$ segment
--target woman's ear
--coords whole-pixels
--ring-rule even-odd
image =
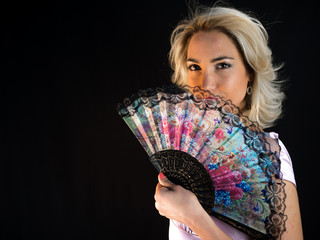
[[[249,78],[248,83],[251,83],[252,86],[255,77],[255,73],[256,72],[252,71],[249,73]]]

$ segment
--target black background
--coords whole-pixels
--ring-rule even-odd
[[[1,88],[0,167],[1,239],[167,239],[168,221],[159,215],[154,207],[153,195],[157,181],[157,172],[148,161],[148,156],[115,110],[116,104],[139,89],[158,86],[169,82],[170,70],[167,57],[170,47],[169,40],[170,34],[179,21],[189,14],[185,0],[159,1],[72,2],[6,3],[1,5]],[[306,1],[281,1],[233,0],[230,5],[242,10],[251,11],[261,20],[268,30],[275,63],[286,63],[280,77],[287,79],[286,89],[287,99],[284,106],[284,116],[272,130],[277,131],[292,157],[300,201],[305,239],[310,239],[317,233],[318,155],[318,97],[319,79],[318,28],[316,5]],[[199,1],[205,5],[214,1]]]

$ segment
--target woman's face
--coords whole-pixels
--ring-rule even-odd
[[[251,76],[248,74],[240,54],[232,40],[225,34],[215,30],[209,32],[199,32],[193,35],[189,43],[187,57],[188,79],[188,84],[193,87],[196,86],[209,90],[213,93],[222,97],[225,99],[229,99],[242,110],[245,105],[244,97],[245,98],[247,86]]]

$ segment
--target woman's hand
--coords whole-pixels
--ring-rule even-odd
[[[214,240],[218,239],[221,240],[230,239],[230,237],[226,234],[214,223],[209,215],[203,208],[199,202],[196,196],[191,191],[187,190],[180,186],[173,183],[166,178],[161,172],[158,176],[159,183],[157,184],[155,196],[154,196],[156,201],[155,206],[158,211],[160,215],[167,217],[167,218],[175,220],[184,224],[191,228],[202,240]]]
[[[191,219],[196,215],[205,213],[197,198],[194,193],[190,191],[185,189],[179,185],[176,185],[166,178],[162,172],[158,176],[158,180],[159,182],[156,188],[155,199],[156,201],[155,206],[159,213],[161,215],[174,220],[184,223],[190,222]]]

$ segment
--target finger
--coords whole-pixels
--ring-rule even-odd
[[[158,180],[159,182],[162,186],[167,188],[170,189],[176,185],[170,181],[161,171],[158,176]]]
[[[160,189],[164,187],[160,185],[162,184],[158,183],[156,187],[155,193],[154,196],[155,201],[157,201],[157,194],[158,196],[160,191],[162,190]]]
[[[159,183],[158,183],[156,187],[155,195],[157,195],[161,189],[162,188],[164,187]]]
[[[172,191],[172,189],[170,189],[161,185],[159,182],[156,187],[156,188],[154,196],[155,201],[158,201],[161,197],[162,196],[166,193],[164,192]]]
[[[155,207],[159,212],[159,202],[160,198],[158,197],[160,192],[160,189],[163,187],[158,183],[156,187],[156,190],[154,195],[155,203]]]
[[[164,216],[165,216],[165,215],[162,210],[161,207],[161,205],[157,202],[155,202],[155,207],[157,210],[159,214],[159,215]]]

